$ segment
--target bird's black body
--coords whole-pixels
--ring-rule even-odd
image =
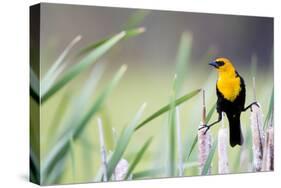
[[[236,77],[240,77],[240,87],[241,89],[238,95],[235,99],[234,101],[230,101],[224,98],[223,94],[221,93],[217,87],[216,86],[217,100],[217,111],[219,115],[223,112],[225,112],[229,122],[229,130],[230,144],[233,148],[236,144],[241,145],[243,144],[243,136],[241,130],[240,119],[240,115],[243,110],[244,112],[245,99],[246,93],[245,84],[243,78],[236,71]]]
[[[246,91],[245,84],[243,79],[238,73],[235,68],[232,64],[230,60],[226,58],[217,58],[214,62],[210,62],[209,65],[213,66],[217,70],[218,74],[218,80],[216,86],[217,100],[217,104],[218,120],[208,125],[202,125],[199,130],[206,128],[205,133],[214,125],[218,123],[222,120],[222,113],[224,112],[228,118],[229,124],[229,129],[230,145],[233,147],[237,145],[243,145],[243,137],[241,129],[240,118],[241,113],[252,107],[252,105],[256,105],[259,107],[258,103],[256,101],[252,103],[245,108],[244,105],[245,105]]]

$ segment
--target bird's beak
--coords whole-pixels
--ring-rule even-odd
[[[218,68],[219,66],[217,62],[212,62],[208,64],[212,66],[214,66],[212,67]]]

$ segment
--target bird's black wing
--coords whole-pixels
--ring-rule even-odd
[[[237,97],[234,101],[236,107],[237,106],[240,110],[241,112],[244,108],[245,103],[246,91],[244,79],[240,76],[238,72],[236,70],[236,76],[240,78],[240,87],[241,89],[238,96]]]
[[[236,76],[240,78],[240,87],[241,89],[238,95],[234,101],[230,101],[224,98],[223,94],[221,93],[217,87],[216,88],[218,100],[217,101],[217,109],[218,113],[224,112],[227,116],[229,123],[229,134],[230,144],[233,148],[236,144],[241,145],[243,144],[243,136],[241,131],[240,116],[241,112],[244,108],[245,100],[245,93],[246,95],[245,84],[243,79],[236,71]]]
[[[226,111],[225,107],[226,108],[228,102],[224,97],[223,95],[219,90],[217,86],[217,85],[216,83],[216,87],[217,101],[217,106],[216,108],[218,113],[221,114],[222,111],[226,112],[224,111]]]

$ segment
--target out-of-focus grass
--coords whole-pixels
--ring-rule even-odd
[[[178,152],[175,143],[176,133],[174,119],[175,107],[180,105],[180,116],[184,170],[184,176],[191,176],[198,175],[197,153],[198,151],[196,146],[198,125],[201,119],[201,101],[197,96],[200,87],[206,90],[206,101],[208,114],[207,121],[211,122],[217,119],[214,105],[216,101],[215,89],[216,73],[206,64],[214,57],[213,50],[208,50],[199,62],[188,60],[191,53],[191,39],[185,34],[183,38],[184,42],[179,49],[177,62],[161,67],[151,64],[151,66],[133,65],[129,62],[122,62],[128,64],[128,71],[124,74],[125,69],[123,66],[112,80],[112,75],[119,65],[109,58],[108,69],[94,67],[99,71],[88,72],[85,68],[100,58],[99,57],[113,46],[119,39],[102,49],[99,53],[84,61],[86,65],[80,66],[76,65],[64,76],[47,89],[42,99],[47,102],[41,107],[41,117],[40,134],[41,148],[39,157],[32,155],[32,159],[36,165],[34,169],[38,171],[38,159],[43,165],[42,175],[45,180],[44,184],[59,183],[74,183],[94,181],[100,181],[102,177],[100,152],[96,116],[99,115],[103,120],[105,136],[105,143],[108,149],[108,177],[112,176],[117,163],[122,158],[127,159],[130,166],[126,179],[132,174],[132,179],[155,178],[177,175],[176,170]],[[269,118],[273,108],[273,79],[270,72],[265,72],[253,66],[236,67],[246,82],[247,96],[246,105],[253,101],[252,76],[249,72],[256,75],[256,91],[259,102]],[[248,164],[250,167],[252,160],[252,149],[249,112],[244,112],[241,117],[243,134],[246,139],[244,149],[249,158]],[[246,171],[240,164],[241,151],[239,147],[232,148],[228,145],[230,173],[234,173]],[[39,99],[38,88],[35,87],[38,80],[33,72],[31,72],[31,103],[36,109]],[[87,54],[108,42],[109,37],[85,48],[78,53],[77,59],[82,58]],[[205,167],[212,165],[212,174],[217,174],[217,154],[214,147],[211,151],[209,160]],[[131,29],[134,21],[127,26],[131,31],[116,36],[123,38],[135,36],[143,31]],[[132,121],[135,115],[133,111],[145,101],[148,107]],[[211,134],[216,138],[219,124],[211,128]],[[146,13],[138,13],[131,19],[141,20]],[[38,133],[37,126],[31,126],[31,135]],[[34,145],[38,144],[39,137],[34,137],[32,141]],[[31,120],[31,125],[38,121],[38,116]],[[173,83],[175,71],[177,76]],[[170,173],[162,173],[168,169]],[[69,135],[69,130],[75,132]],[[101,65],[105,62],[101,62],[96,65]],[[104,86],[110,83],[105,90]],[[122,75],[122,81],[118,82]],[[151,143],[150,137],[154,137]],[[65,154],[70,152],[70,156]],[[115,90],[111,89],[116,86]],[[165,130],[168,125],[169,129]],[[98,85],[95,81],[99,81]],[[36,179],[36,175],[32,174]]]
[[[62,173],[63,167],[59,169],[55,168],[58,166],[58,160],[60,165],[64,165],[64,162],[70,149],[70,145],[72,141],[77,139],[85,128],[88,122],[95,113],[97,113],[102,104],[107,97],[111,90],[115,87],[122,76],[126,70],[126,66],[120,67],[120,69],[112,80],[108,85],[102,92],[98,97],[96,101],[92,104],[89,110],[81,114],[79,118],[70,123],[61,136],[57,141],[49,153],[44,159],[42,167],[42,171],[43,177],[42,183],[47,184],[54,182],[58,176]],[[80,109],[75,109],[78,110]]]
[[[170,87],[165,86],[171,84],[174,75],[169,70],[163,69],[156,74],[151,70],[138,69],[138,72],[129,68],[127,72],[122,80],[106,102],[103,109],[107,111],[107,120],[110,126],[115,128],[118,135],[121,133],[122,128],[130,119],[133,115],[131,110],[139,106],[142,102],[146,101],[148,105],[142,117],[142,121],[169,101]],[[163,132],[163,121],[166,121],[167,116],[165,114],[150,122],[135,133],[131,140],[130,144],[124,154],[125,158],[130,158],[130,155],[137,152],[137,147],[140,143],[140,140],[148,139],[151,135],[155,138],[143,156],[140,162],[141,165],[136,166],[133,174],[151,169],[155,172],[148,177],[162,177],[162,171],[157,171],[157,164],[159,164],[158,168],[162,167],[159,158],[160,153],[158,148],[167,148],[161,140]],[[96,174],[100,164],[98,138],[95,118],[89,121],[90,126],[86,127],[81,136],[82,140],[77,141],[77,145],[76,160],[78,164],[76,182],[90,181]],[[199,99],[195,98],[186,103],[182,103],[180,113],[183,136],[183,140],[187,139],[183,144],[183,152],[187,153],[192,144],[194,138],[197,134],[198,124],[200,117],[201,111],[196,111]],[[59,94],[51,100],[42,109],[42,131],[42,139],[45,137],[48,129],[51,125],[51,119],[55,118],[55,113],[52,109],[64,98],[64,93],[68,93],[83,80],[83,76],[70,87],[65,88],[63,92]],[[195,79],[201,70],[194,70],[194,73],[188,74],[182,89],[187,90],[193,89],[205,82],[208,76],[202,77]],[[260,98],[261,107],[268,107],[272,88],[273,85],[259,84],[259,77],[257,77],[257,82],[258,96],[265,96]],[[228,146],[230,166],[230,172],[241,172],[241,168],[237,167],[236,159],[240,157],[240,151],[239,147],[232,148]],[[241,117],[244,136],[247,137],[251,136],[249,128],[250,127],[249,112],[245,112]],[[66,165],[67,167],[60,181],[63,183],[73,182],[71,174],[70,161]],[[210,109],[216,100],[215,89],[206,91],[206,96],[213,96],[207,99],[207,109]],[[193,166],[185,169],[185,175],[198,175],[197,167]],[[197,147],[195,147],[187,162],[192,162],[197,161]],[[247,94],[248,98],[246,101],[247,105],[252,101],[250,83],[247,86]],[[98,92],[102,85],[107,82],[110,72],[106,72],[105,75],[97,89]],[[216,163],[217,157],[215,152],[212,167],[212,173],[216,175],[217,171]],[[211,130],[213,136],[217,136],[217,131],[220,125],[216,125]],[[250,158],[251,148],[251,138],[249,142],[245,142]],[[43,156],[48,150],[47,145],[42,145],[42,150]],[[213,89],[216,80],[214,79],[208,81]],[[217,119],[216,111],[209,121],[211,122]],[[190,77],[193,78],[193,83],[189,84],[186,83]],[[265,82],[270,83],[271,77],[269,74]],[[251,81],[251,79],[242,75],[246,80]],[[84,173],[90,169],[92,173]],[[93,93],[92,100],[97,96]],[[145,91],[147,92],[140,92],[140,88]],[[86,155],[89,160],[84,160]],[[53,140],[51,137],[46,140]],[[245,136],[247,131],[249,136]]]
[[[140,29],[136,29],[123,31],[110,38],[106,39],[103,39],[102,41],[95,43],[89,47],[88,47],[78,54],[78,56],[85,55],[80,61],[80,62],[74,65],[68,70],[64,73],[63,73],[61,78],[57,81],[55,82],[54,78],[58,77],[57,71],[61,72],[61,69],[60,69],[62,62],[59,61],[54,63],[54,65],[49,69],[51,70],[45,74],[47,75],[43,78],[42,85],[42,92],[41,103],[44,103],[46,100],[57,92],[69,82],[82,72],[84,70],[92,64],[96,62],[103,55],[108,51],[122,39],[126,37],[136,36],[144,31],[141,27]],[[44,87],[47,83],[49,87]],[[49,83],[54,83],[50,86]],[[63,61],[63,57],[62,60],[60,61]]]
[[[125,152],[126,148],[129,143],[131,138],[138,123],[144,111],[146,104],[144,103],[136,114],[129,126],[125,128],[124,129],[120,135],[116,145],[116,147],[113,153],[111,158],[108,163],[108,172],[107,177],[110,179],[116,166],[122,157],[124,152]]]
[[[125,179],[126,179],[130,176],[134,169],[141,160],[143,155],[149,146],[152,140],[152,137],[150,137],[143,145],[139,151],[134,155],[134,159],[132,160],[127,172]]]

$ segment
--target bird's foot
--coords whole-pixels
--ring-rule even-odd
[[[250,109],[252,113],[252,106],[255,105],[259,108],[260,108],[260,106],[256,100],[255,102],[254,102],[250,105]]]
[[[252,113],[252,106],[255,105],[259,108],[260,108],[260,106],[257,101],[256,101],[252,103],[242,110],[244,112],[248,110],[249,108],[251,111]]]
[[[207,129],[204,131],[204,136],[210,128],[212,126],[208,125],[201,125],[198,129],[199,130],[201,130],[205,128]]]

